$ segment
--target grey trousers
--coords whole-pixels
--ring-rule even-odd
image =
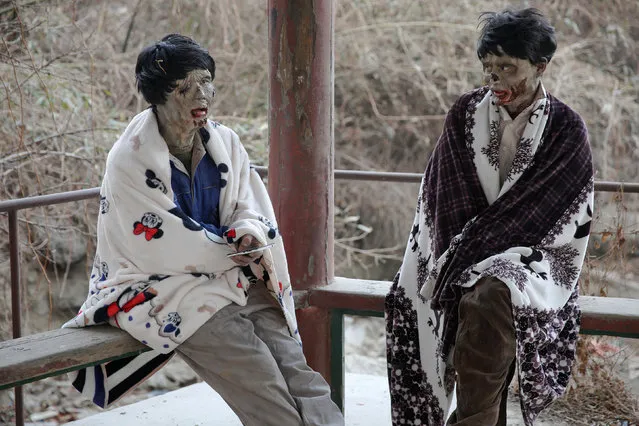
[[[232,304],[225,307],[218,312],[194,334],[176,349],[182,357],[206,383],[218,392],[245,425],[252,426],[344,425],[343,415],[330,398],[330,388],[321,375],[310,368],[297,341],[290,336],[285,319],[278,304],[268,292],[262,281],[258,282],[249,288],[249,298],[246,306]]]

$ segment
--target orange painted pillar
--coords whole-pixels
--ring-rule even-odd
[[[303,290],[328,284],[334,277],[333,246],[334,229],[333,214],[334,208],[333,101],[333,0],[268,0],[269,24],[269,142],[270,146],[269,161],[268,188],[285,245],[294,290]],[[330,381],[330,312],[311,307],[297,310],[297,314],[306,357],[310,365]]]

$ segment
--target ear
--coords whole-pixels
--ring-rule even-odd
[[[545,71],[547,67],[548,61],[544,58],[541,62],[536,65],[537,71],[537,77],[541,77]]]

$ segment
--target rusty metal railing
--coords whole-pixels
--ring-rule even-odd
[[[20,262],[18,218],[18,211],[25,209],[84,200],[94,198],[99,195],[99,187],[85,189],[53,194],[35,196],[18,199],[0,201],[0,214],[6,213],[8,217],[9,233],[9,245],[11,280],[12,324],[13,339],[21,337],[21,299],[19,283],[20,279]],[[411,183],[420,183],[423,175],[419,173],[400,173],[346,170],[334,170],[335,179]],[[595,192],[612,192],[639,193],[639,183],[632,183],[605,181],[595,181]],[[15,387],[15,400],[14,404],[16,415],[16,426],[24,426],[24,405],[22,387]],[[263,177],[268,176],[268,167],[256,166],[255,170]]]

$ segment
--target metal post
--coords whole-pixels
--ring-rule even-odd
[[[344,410],[345,369],[344,348],[344,311],[339,309],[335,309],[331,311],[331,350],[330,354],[331,364],[331,395],[332,399],[343,412]]]
[[[269,116],[269,140],[270,144],[268,186],[287,251],[289,269],[294,288],[301,290],[328,284],[334,277],[333,252],[334,169],[333,145],[333,0],[269,0],[269,51],[270,69]],[[297,315],[304,346],[304,352],[310,365],[330,381],[330,312],[317,308],[298,309]]]
[[[10,262],[11,284],[12,308],[12,317],[13,339],[21,337],[21,314],[20,281],[20,267],[17,210],[8,211]],[[14,388],[15,401],[14,405],[16,420],[16,426],[24,426],[23,394],[21,385]]]

